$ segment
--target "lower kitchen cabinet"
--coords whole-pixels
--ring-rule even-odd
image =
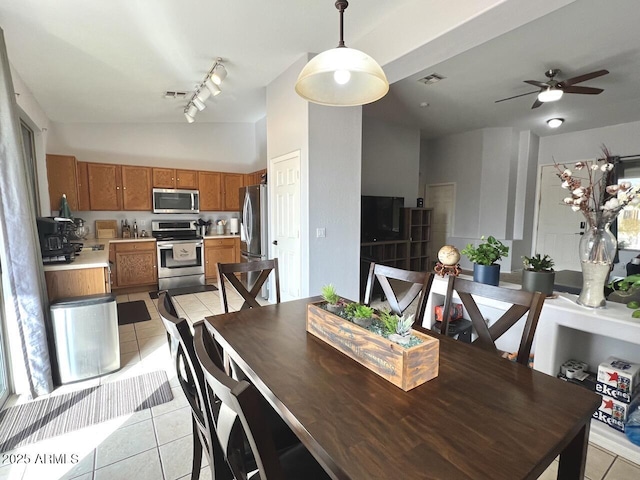
[[[240,247],[238,238],[222,238],[220,239],[205,239],[205,276],[208,283],[217,281],[217,263],[238,263],[240,260]]]
[[[111,291],[109,283],[109,273],[108,268],[102,267],[96,267],[94,268],[85,268],[68,270],[48,271],[45,272],[45,278],[48,296],[50,302],[63,298],[91,295],[95,294],[108,293]]]
[[[158,283],[156,244],[152,241],[139,241],[135,242],[115,243],[115,274],[117,288],[149,285],[153,285]]]

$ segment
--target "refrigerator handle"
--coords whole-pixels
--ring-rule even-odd
[[[247,227],[251,220],[249,217],[250,208],[249,207],[250,198],[249,197],[248,192],[245,192],[245,196],[243,206],[243,214],[241,226],[243,230],[244,237],[247,244],[251,244],[251,239],[249,235],[249,230]]]

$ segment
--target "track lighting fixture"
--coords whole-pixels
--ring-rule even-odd
[[[184,110],[184,115],[189,123],[193,123],[196,115],[198,111],[203,111],[206,107],[206,101],[211,97],[215,97],[221,93],[219,86],[226,77],[227,73],[226,69],[222,63],[222,58],[217,58],[213,66],[200,84],[196,86],[195,90]]]
[[[295,86],[296,92],[306,100],[323,105],[336,106],[353,106],[371,103],[383,97],[389,91],[389,84],[384,72],[377,62],[365,53],[345,46],[343,35],[343,17],[344,11],[348,6],[348,2],[344,0],[338,0],[334,3],[340,14],[340,39],[337,48],[325,51],[317,55],[307,63],[300,73]]]

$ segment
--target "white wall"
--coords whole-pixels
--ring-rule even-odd
[[[255,125],[251,123],[183,123],[133,124],[69,124],[51,123],[46,153],[74,155],[80,161],[126,164],[194,169],[228,171],[246,173],[252,172],[251,166],[256,163],[257,150]]]
[[[264,169],[268,167],[267,144],[267,121],[266,116],[255,123],[255,142],[256,154],[254,162],[251,168],[251,171],[255,171]]]
[[[364,117],[362,121],[362,195],[396,196],[405,198],[405,206],[410,207],[416,206],[416,200],[420,195],[419,190],[420,132],[418,128],[401,125],[383,121],[373,117]]]
[[[362,146],[362,107],[335,108],[311,104],[310,111],[309,210],[310,277],[309,282],[310,293],[319,295],[322,285],[333,283],[342,296],[355,300],[359,300],[360,232],[360,197]],[[316,238],[316,228],[326,228],[326,238]]]
[[[601,148],[604,143],[614,155],[624,156],[640,154],[640,121],[569,133],[553,135],[541,138],[538,159],[540,165],[551,164],[555,161],[559,163],[565,163],[579,160],[596,158],[601,152]]]

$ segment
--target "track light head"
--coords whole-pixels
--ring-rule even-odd
[[[206,107],[206,105],[203,101],[202,102],[198,96],[195,96],[192,101],[193,103],[199,111],[203,111]]]
[[[221,89],[212,81],[211,77],[210,77],[205,80],[205,85],[206,87],[211,93],[214,97],[220,94],[221,93]]]
[[[211,75],[211,79],[215,85],[220,85],[227,75],[226,69],[222,63],[219,62],[222,60],[218,58],[214,67]]]
[[[184,113],[185,117],[188,122],[189,123],[193,123],[195,120],[195,116],[197,112],[197,110],[196,106],[192,103],[191,103],[185,108]]]

